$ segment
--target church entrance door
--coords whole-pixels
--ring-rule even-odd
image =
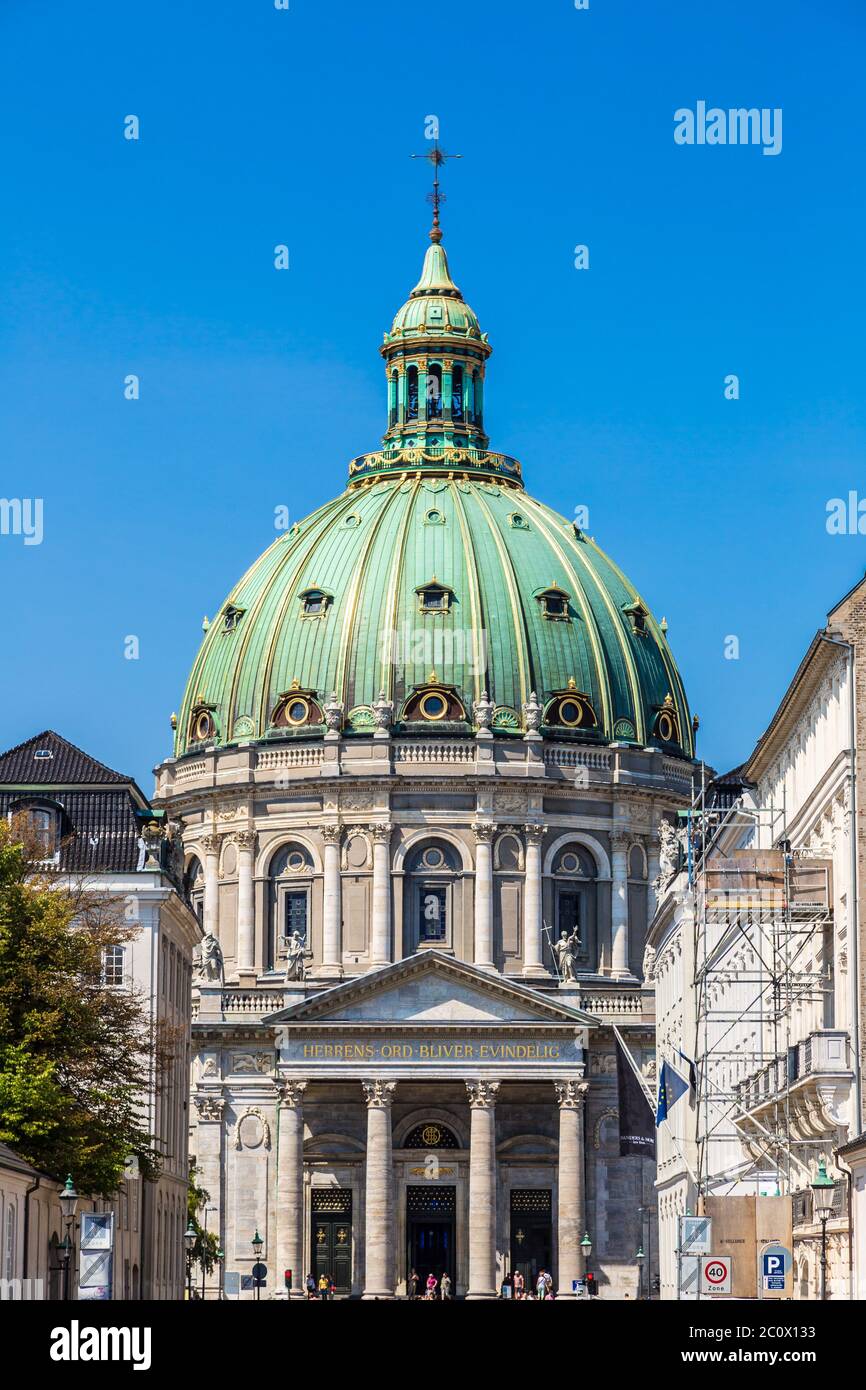
[[[450,1275],[453,1289],[456,1281],[455,1234],[456,1187],[437,1186],[428,1188],[415,1186],[407,1187],[407,1278],[413,1267],[419,1276],[419,1294],[425,1291],[427,1278],[432,1273],[437,1281],[437,1292],[444,1271]]]
[[[313,1274],[317,1283],[322,1274],[334,1283],[338,1296],[351,1294],[352,1278],[352,1192],[344,1189],[312,1189],[312,1230]]]
[[[547,1189],[511,1189],[511,1269],[523,1274],[527,1293],[534,1287],[539,1270],[543,1269],[551,1273],[552,1239],[552,1192]]]

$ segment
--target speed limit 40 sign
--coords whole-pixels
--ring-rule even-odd
[[[700,1271],[700,1296],[731,1295],[731,1262],[730,1257],[706,1256],[701,1258]]]

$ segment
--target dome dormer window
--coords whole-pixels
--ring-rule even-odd
[[[622,611],[629,619],[633,632],[637,635],[643,636],[646,635],[647,629],[646,625],[647,611],[638,599],[633,602],[633,603],[623,606]]]
[[[416,687],[406,702],[401,718],[406,722],[424,721],[437,724],[444,720],[448,723],[464,723],[467,718],[466,710],[453,685],[444,684],[438,680],[435,672],[431,672],[429,680],[424,684]]]
[[[306,726],[321,726],[325,722],[323,710],[315,697],[315,692],[300,687],[299,682],[295,681],[290,689],[279,696],[271,718],[271,724],[273,728],[296,729]]]
[[[245,610],[230,604],[223,610],[223,633],[229,633],[234,632],[237,628],[244,614]]]
[[[204,744],[212,742],[216,739],[217,731],[216,722],[214,716],[215,706],[205,703],[200,695],[191,713],[189,728],[189,741],[193,744]]]
[[[681,740],[678,714],[674,705],[672,697],[669,691],[662,705],[656,707],[657,712],[653,727],[653,735],[662,742],[679,745]]]
[[[454,594],[452,590],[436,581],[435,578],[427,584],[416,589],[419,601],[419,610],[423,613],[449,613]]]
[[[325,617],[334,597],[327,591],[319,588],[308,588],[300,593],[299,597],[302,605],[301,618],[308,618],[317,619]]]
[[[598,720],[590,696],[576,688],[576,683],[571,679],[566,690],[555,693],[554,698],[546,711],[544,721],[547,725],[558,726],[568,729],[590,732],[598,730]]]
[[[550,620],[567,622],[571,620],[569,611],[570,595],[557,585],[553,584],[547,588],[536,592],[535,596],[541,605],[543,617]]]

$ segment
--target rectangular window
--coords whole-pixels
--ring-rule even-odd
[[[306,941],[307,935],[307,910],[308,896],[306,891],[293,891],[285,894],[285,935],[288,940],[296,931],[302,940]]]
[[[446,889],[442,887],[421,887],[419,891],[418,904],[418,933],[419,941],[443,941],[446,937]]]
[[[123,986],[124,979],[125,948],[121,946],[113,946],[105,949],[103,953],[103,966],[102,977],[104,985],[113,986]]]
[[[579,925],[580,894],[576,892],[564,891],[560,890],[558,897],[558,926],[560,932],[565,931],[570,935]]]

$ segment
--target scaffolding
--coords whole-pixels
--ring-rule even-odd
[[[807,1166],[795,1150],[827,1142],[792,1135],[791,1085],[810,1065],[807,1049],[810,1027],[832,1027],[832,982],[826,936],[832,929],[832,886],[830,862],[792,851],[787,840],[785,807],[745,805],[743,795],[726,804],[704,781],[689,810],[683,813],[686,865],[694,906],[694,1059],[696,1067],[695,1128],[698,1194],[704,1197],[745,1188],[755,1193],[774,1186],[776,1195],[789,1194],[808,1181]]]

